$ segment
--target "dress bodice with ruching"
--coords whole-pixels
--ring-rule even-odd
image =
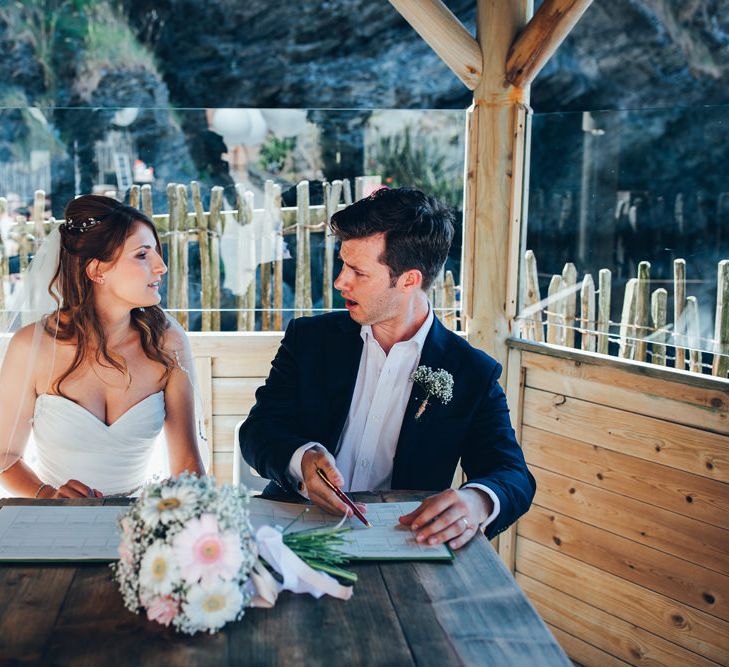
[[[162,429],[165,417],[164,393],[160,391],[147,397],[130,408],[111,425],[107,425],[86,409],[71,400],[59,395],[41,394],[36,399],[33,422],[33,431],[37,454],[37,473],[42,480],[57,487],[71,479],[76,479],[100,491],[105,495],[127,494],[139,488],[147,478],[147,470],[156,440]]]

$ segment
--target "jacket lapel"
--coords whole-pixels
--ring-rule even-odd
[[[423,390],[417,386],[413,385],[401,427],[394,462],[391,488],[415,488],[410,480],[419,478],[419,468],[422,464],[418,455],[419,443],[428,438],[428,423],[435,418],[446,408],[437,399],[431,400],[425,411],[417,421],[415,415],[425,396]],[[419,363],[435,370],[442,368],[451,373],[455,379],[459,362],[457,354],[451,354],[449,338],[452,334],[435,317],[430,331],[425,341]]]

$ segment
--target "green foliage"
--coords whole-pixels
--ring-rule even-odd
[[[89,11],[89,22],[85,41],[86,57],[86,66],[95,69],[99,66],[122,64],[128,69],[138,67],[156,71],[156,65],[153,57],[146,47],[141,44],[120,12],[109,3],[96,3],[95,7]]]
[[[383,136],[379,140],[368,163],[368,173],[381,175],[384,184],[390,187],[400,187],[409,186],[417,188],[428,194],[432,195],[451,206],[458,208],[462,205],[463,193],[462,176],[461,172],[450,167],[448,160],[440,146],[431,138],[426,136],[414,140],[412,126],[406,126],[402,134]]]
[[[279,138],[272,134],[270,134],[260,148],[259,166],[266,171],[276,174],[282,171],[287,159],[296,146],[296,138]]]

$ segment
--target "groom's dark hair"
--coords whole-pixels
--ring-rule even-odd
[[[417,269],[422,273],[422,289],[428,290],[445,263],[454,233],[454,215],[452,210],[437,200],[416,189],[406,188],[390,189],[382,188],[333,215],[329,224],[339,242],[367,237],[380,233],[385,234],[385,250],[379,260],[388,267],[393,287],[399,276],[408,270]]]

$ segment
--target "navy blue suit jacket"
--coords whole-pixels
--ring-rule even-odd
[[[449,488],[459,458],[468,481],[486,484],[500,499],[500,514],[487,528],[486,535],[491,537],[506,528],[529,508],[536,488],[535,480],[528,470],[510,422],[505,396],[498,382],[502,367],[492,358],[447,329],[435,318],[422,350],[420,364],[449,371],[454,379],[453,398],[446,406],[434,399],[417,421],[414,416],[425,395],[415,384],[404,417],[396,450],[391,485],[393,489],[442,490]],[[288,326],[266,382],[256,393],[256,403],[239,432],[242,457],[263,476],[274,481],[265,492],[270,496],[293,491],[286,473],[291,457],[298,447],[312,441],[319,442],[334,454],[349,410],[357,377],[363,343],[359,327],[346,312],[293,320]]]

